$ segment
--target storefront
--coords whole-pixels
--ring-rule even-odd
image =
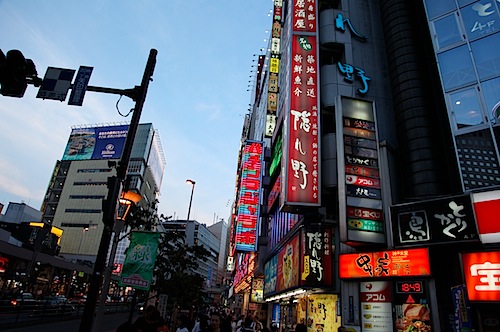
[[[281,332],[287,332],[294,331],[298,323],[306,325],[308,332],[336,332],[341,323],[338,295],[333,292],[334,281],[333,274],[333,257],[332,236],[333,231],[331,225],[309,225],[299,228],[265,264],[264,273],[264,298],[269,304],[268,309],[269,325],[275,324]]]

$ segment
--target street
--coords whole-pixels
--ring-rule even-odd
[[[76,319],[72,320],[65,320],[57,322],[45,323],[28,326],[6,329],[2,331],[9,332],[43,332],[62,331],[66,331],[71,332],[79,330],[80,323],[80,319]],[[128,319],[128,313],[122,313],[118,313],[108,314],[103,317],[101,329],[97,332],[113,332],[123,323]],[[133,318],[134,322],[138,315],[136,313]]]

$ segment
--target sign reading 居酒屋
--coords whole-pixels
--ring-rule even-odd
[[[237,216],[235,238],[236,251],[254,252],[257,244],[257,228],[259,216],[262,175],[263,153],[263,142],[259,141],[246,141],[243,150],[241,168],[241,179],[239,197],[237,209]]]
[[[400,277],[421,276],[431,275],[430,268],[428,248],[420,248],[418,249],[412,249],[390,250],[378,252],[365,253],[339,254],[339,277],[343,279],[356,278]]]
[[[471,301],[477,301],[500,302],[500,251],[491,251],[489,252],[482,252],[462,253],[462,261],[468,298]]]

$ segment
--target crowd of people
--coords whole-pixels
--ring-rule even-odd
[[[116,332],[275,332],[266,327],[264,322],[259,321],[256,317],[250,316],[240,316],[236,319],[234,315],[222,313],[217,311],[207,314],[201,313],[197,315],[193,320],[189,319],[187,315],[183,314],[177,316],[175,324],[170,327],[155,306],[150,305],[144,311],[144,315],[136,319],[133,323],[127,322],[119,326]]]

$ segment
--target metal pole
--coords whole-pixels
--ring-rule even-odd
[[[132,148],[139,123],[142,110],[145,100],[149,83],[153,74],[156,62],[157,50],[151,48],[141,85],[135,89],[136,93],[132,94],[132,98],[136,103],[127,135],[125,144],[122,155],[117,168],[117,177],[110,177],[108,181],[110,187],[108,191],[107,202],[109,205],[108,211],[116,211],[117,202],[120,195],[122,183],[125,179]],[[94,314],[101,283],[114,225],[114,215],[104,212],[103,217],[104,228],[101,239],[93,273],[91,277],[88,291],[79,331],[82,332],[90,332],[93,324]],[[97,310],[105,310],[101,305]],[[110,261],[115,258],[110,257]]]
[[[192,185],[192,187],[190,199],[189,206],[188,210],[187,219],[189,222],[191,208],[193,196],[194,191],[195,183],[194,181],[188,180]]]

